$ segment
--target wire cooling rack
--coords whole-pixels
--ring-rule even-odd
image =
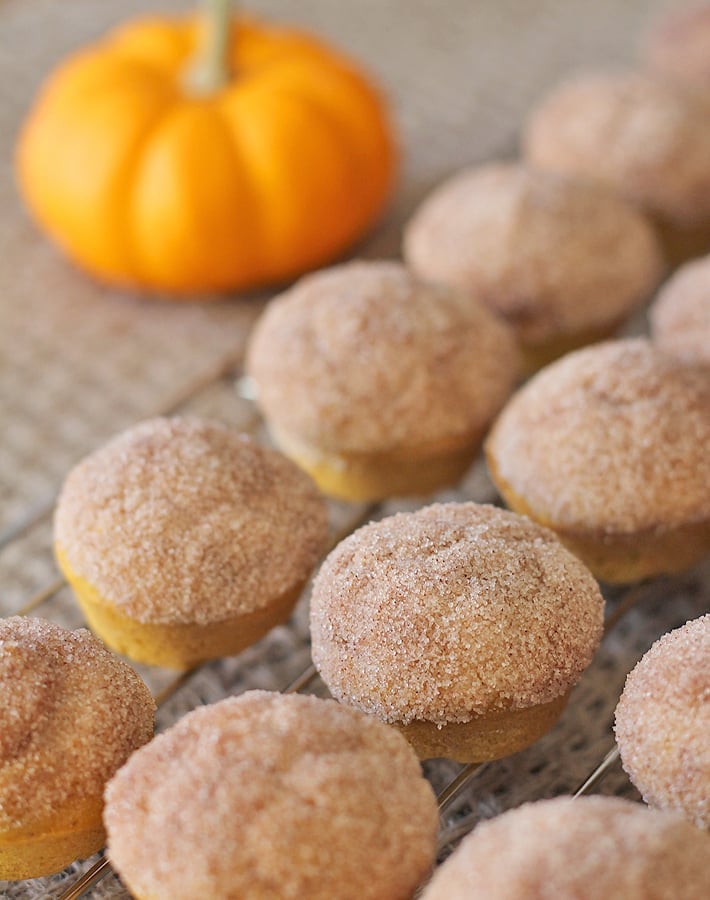
[[[95,285],[68,266],[30,224],[17,197],[12,173],[14,140],[37,85],[59,58],[129,15],[163,8],[180,13],[192,0],[71,0],[3,0],[0,7],[0,508],[0,616],[22,611],[74,627],[83,625],[81,614],[56,570],[51,553],[51,511],[63,476],[80,457],[135,421],[162,413],[181,412],[217,418],[267,440],[251,401],[239,390],[243,346],[265,297],[207,305],[145,303]],[[333,3],[329,0],[251,0],[251,11],[312,29],[364,62],[388,91],[405,150],[401,178],[388,218],[358,254],[371,257],[397,256],[402,225],[429,187],[452,169],[499,155],[512,155],[520,122],[532,102],[557,80],[579,66],[631,62],[637,36],[649,18],[674,0],[596,0],[499,0],[472,4],[469,0],[361,0],[357,3]],[[626,674],[659,635],[706,611],[710,594],[710,565],[671,580],[663,579],[629,591],[605,590],[608,602],[609,628],[596,658],[574,692],[559,724],[537,744],[512,757],[474,769],[439,759],[423,766],[442,805],[441,856],[477,821],[533,799],[575,792],[604,759],[603,780],[593,779],[584,789],[638,797],[615,761],[606,756],[613,745],[610,722]],[[236,657],[209,663],[186,675],[136,666],[160,702],[158,729],[164,729],[190,709],[251,688],[322,691],[318,679],[311,679],[305,595],[291,621]],[[495,494],[480,460],[457,489],[409,502],[386,503],[374,508],[331,503],[332,539],[365,520],[436,500],[496,501]],[[0,884],[0,895],[12,900],[78,896],[77,881],[97,863],[94,859],[75,864],[59,875],[33,881]],[[111,872],[89,889],[92,898],[120,898],[128,895]]]
[[[503,761],[463,766],[440,759],[424,763],[424,769],[438,795],[440,813],[439,860],[479,821],[526,801],[563,793],[585,793],[598,789],[633,797],[637,795],[619,768],[611,734],[611,716],[627,670],[659,635],[699,614],[705,609],[710,565],[673,579],[660,579],[622,589],[605,589],[608,611],[602,649],[571,698],[569,707],[554,730],[531,748]],[[158,726],[161,730],[193,707],[254,687],[292,691],[326,691],[309,661],[306,625],[307,591],[291,623],[276,629],[260,643],[232,659],[212,662],[180,674],[145,666],[135,666],[154,692],[159,707]],[[163,412],[214,415],[219,410],[223,419],[265,441],[269,440],[238,371],[229,368],[197,381]],[[103,855],[93,860],[78,862],[58,876],[21,883],[5,883],[4,895],[10,898],[49,896],[72,900],[88,893],[99,898],[127,896]],[[435,499],[498,501],[481,461],[458,488],[424,499],[363,505],[330,502],[331,546],[365,521]],[[84,623],[64,580],[57,575],[11,612],[44,616],[75,627]],[[54,493],[0,534],[0,546],[6,549],[47,529]]]

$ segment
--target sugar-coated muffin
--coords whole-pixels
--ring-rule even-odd
[[[663,286],[650,310],[651,335],[654,342],[661,349],[688,362],[710,366],[710,255],[703,258],[688,262]]]
[[[477,454],[483,436],[518,379],[519,359],[512,332],[482,305],[459,291],[420,282],[401,265],[391,262],[355,262],[308,276],[270,305],[254,330],[247,356],[247,368],[257,387],[258,401],[277,445],[315,478],[324,493],[350,500],[369,500],[404,494],[422,494],[458,481]]]
[[[650,806],[678,812],[700,828],[710,829],[710,615],[705,615],[663,636],[644,656],[627,678],[625,687],[616,710],[615,731],[624,769]]]
[[[0,621],[0,880],[17,880],[47,875],[99,850],[105,839],[102,817],[104,786],[134,751],[153,736],[155,704],[146,686],[131,667],[114,656],[86,630],[71,631],[41,619],[14,617]]]
[[[710,4],[689,6],[669,13],[649,30],[644,43],[642,56],[647,65],[662,77],[669,79],[690,89],[702,92],[710,97]]]
[[[194,418],[153,419],[131,428],[83,460],[67,475],[55,513],[55,552],[60,567],[71,584],[93,630],[112,648],[144,663],[186,669],[202,660],[233,654],[262,637],[273,626],[287,619],[327,540],[327,511],[313,483],[284,456],[221,424]]]
[[[331,701],[305,696],[254,691],[194,710],[132,758],[107,787],[105,816],[110,860],[138,900],[190,900],[194,898],[268,900],[279,898],[330,900],[408,900],[433,865],[438,818],[435,797],[406,741],[393,729]]]
[[[603,343],[576,351],[544,369],[511,398],[487,440],[486,453],[491,476],[508,506],[553,529],[563,542],[602,580],[624,583],[655,575],[682,571],[702,559],[710,550],[710,380],[706,369],[687,365],[663,353],[643,338]]]
[[[328,556],[315,579],[311,601],[312,659],[334,697],[399,727],[422,758],[449,757],[464,762],[499,758],[524,748],[548,730],[562,713],[568,693],[591,660],[602,633],[603,601],[598,586],[583,564],[563,547],[552,532],[523,517],[487,505],[450,503],[433,505],[412,513],[401,513],[363,527],[341,542]]]
[[[612,797],[593,796],[575,799],[564,797],[527,804],[479,825],[437,871],[421,898],[426,900],[588,900],[705,900],[710,879],[710,837],[673,815],[648,810],[636,803]]]
[[[533,370],[572,349],[610,335],[652,293],[663,272],[662,252],[653,229],[642,214],[603,186],[516,163],[491,163],[458,173],[435,189],[414,215],[404,234],[404,258],[421,278],[445,283],[476,296],[510,324],[522,349],[527,369]]]
[[[710,116],[707,103],[670,83],[639,73],[582,75],[559,86],[531,114],[524,137],[525,155],[530,162],[541,167],[602,182],[636,204],[653,218],[672,262],[707,252],[710,247]]]

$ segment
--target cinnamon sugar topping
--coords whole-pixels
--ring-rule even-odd
[[[650,312],[651,330],[654,343],[663,350],[688,362],[710,366],[710,256],[686,263],[662,288]]]
[[[697,2],[671,11],[651,29],[646,39],[643,54],[648,65],[663,77],[676,81],[688,88],[710,92],[710,4]]]
[[[502,900],[554,900],[565,898],[583,900],[706,900],[710,874],[710,837],[672,815],[650,811],[635,803],[613,797],[595,796],[575,799],[564,797],[527,804],[480,824],[436,873],[422,900],[469,900],[474,897]]]
[[[517,379],[519,359],[510,331],[475,299],[463,293],[419,282],[399,264],[357,262],[309,275],[270,305],[254,331],[246,364],[258,387],[258,400],[267,417],[281,429],[318,448],[340,452],[383,452],[464,438],[481,430],[501,407]]]
[[[132,758],[108,786],[105,818],[111,860],[132,890],[140,896],[169,896],[175,900],[199,897],[248,897],[254,900],[281,898],[320,900],[386,900],[409,897],[432,863],[438,818],[434,796],[410,747],[395,730],[330,701],[310,697],[253,691],[192,712]]]
[[[59,499],[55,520],[55,543],[74,571],[92,584],[106,600],[140,622],[206,624],[260,608],[305,580],[323,548],[327,535],[327,508],[310,480],[283,456],[218,423],[189,418],[154,419],[130,429],[81,462],[68,476]]]
[[[649,805],[680,812],[700,828],[710,829],[710,615],[705,615],[663,636],[645,655],[629,675],[616,711],[615,730],[624,768]]]
[[[710,519],[710,380],[706,371],[685,365],[663,354],[644,338],[603,343],[572,353],[543,370],[510,400],[489,436],[486,449],[498,476],[519,496],[523,497],[535,517],[575,532],[631,533],[643,529],[661,529]]]
[[[132,668],[114,656],[86,630],[70,631],[41,619],[16,617],[0,620],[0,817],[1,833],[48,828],[57,814],[67,815],[66,806],[76,811],[85,802],[100,802],[105,783],[136,749],[152,737],[155,705],[146,686]],[[53,824],[55,830],[69,827],[70,821]]]
[[[504,317],[523,341],[533,342],[616,324],[646,299],[662,275],[662,255],[652,229],[640,213],[602,187],[513,163],[494,163],[462,171],[438,187],[424,202],[406,229],[404,246],[406,259],[420,276],[466,290]]]
[[[492,709],[523,708],[551,701],[568,691],[588,664],[601,636],[603,602],[597,584],[581,562],[564,549],[553,533],[520,516],[491,507],[466,503],[433,505],[412,513],[399,514],[363,527],[338,545],[326,560],[315,581],[311,603],[312,658],[334,696],[390,722],[408,723],[416,719],[438,723],[465,722]]]
[[[528,161],[541,167],[603,182],[643,208],[680,225],[694,225],[710,217],[710,118],[707,105],[694,96],[662,80],[639,73],[581,75],[558,87],[534,110],[529,120],[524,142]]]

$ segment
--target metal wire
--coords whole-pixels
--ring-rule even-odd
[[[575,799],[591,792],[604,778],[617,762],[619,758],[619,752],[618,747],[614,746],[594,769],[580,784],[572,794]],[[464,817],[456,821],[449,827],[444,829],[440,835],[437,844],[437,857],[448,847],[456,843],[473,830],[481,819],[476,813]],[[454,786],[456,778],[440,796],[440,810],[441,808],[441,798]],[[470,777],[465,780],[466,785],[478,771],[474,771]],[[451,799],[448,795],[447,800]]]
[[[21,616],[26,615],[40,607],[40,606],[54,597],[62,588],[66,586],[66,582],[63,577],[59,577],[32,596],[15,614]]]
[[[112,871],[108,858],[104,856],[94,864],[71,886],[60,895],[59,900],[78,900],[85,892],[98,883]]]
[[[461,771],[455,777],[438,796],[437,799],[440,815],[443,816],[451,804],[466,786],[472,781],[474,777],[482,773],[487,764],[485,763],[469,763],[463,767]]]
[[[619,750],[616,745],[610,749],[603,759],[598,765],[577,788],[574,792],[572,796],[576,798],[584,795],[592,791],[619,759]]]

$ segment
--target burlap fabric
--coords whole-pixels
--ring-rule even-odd
[[[0,562],[0,614],[12,614],[58,579],[50,552],[52,502],[63,475],[76,460],[117,431],[143,417],[176,408],[214,416],[259,432],[260,426],[251,405],[240,397],[234,382],[247,334],[268,296],[237,298],[208,305],[171,306],[145,301],[97,286],[71,267],[36,230],[21,207],[13,181],[13,148],[19,124],[42,77],[63,55],[127,16],[155,9],[144,0],[6,0],[0,7],[0,258]],[[397,256],[402,225],[426,190],[446,173],[464,164],[515,152],[518,127],[531,102],[564,74],[584,65],[631,62],[640,30],[666,2],[633,0],[536,0],[441,0],[361,0],[357,2],[260,0],[251,11],[314,29],[365,62],[388,92],[399,124],[404,157],[400,183],[388,216],[357,253],[365,257]],[[458,814],[489,816],[523,801],[571,790],[611,747],[610,720],[625,674],[656,637],[707,609],[710,572],[707,567],[648,587],[637,606],[608,637],[559,726],[535,747],[506,761],[491,765],[460,800]],[[308,661],[305,597],[291,626],[276,629],[265,641],[236,658],[206,666],[161,709],[158,722],[163,728],[193,706],[253,687],[279,689],[304,668]],[[91,860],[57,876],[26,883],[0,883],[0,891],[10,898],[57,896]],[[37,607],[37,614],[77,627],[82,620],[65,588]],[[490,500],[493,491],[480,464],[458,490],[439,497]],[[604,782],[600,790],[637,796],[618,768]],[[457,766],[441,762],[426,767],[438,789],[457,771]],[[110,876],[91,892],[96,897],[128,896],[116,878]],[[171,681],[171,673],[140,670],[156,691]],[[361,510],[341,506],[333,517],[346,526]],[[157,6],[180,11],[187,2],[162,3]],[[389,503],[377,515],[396,508]]]

